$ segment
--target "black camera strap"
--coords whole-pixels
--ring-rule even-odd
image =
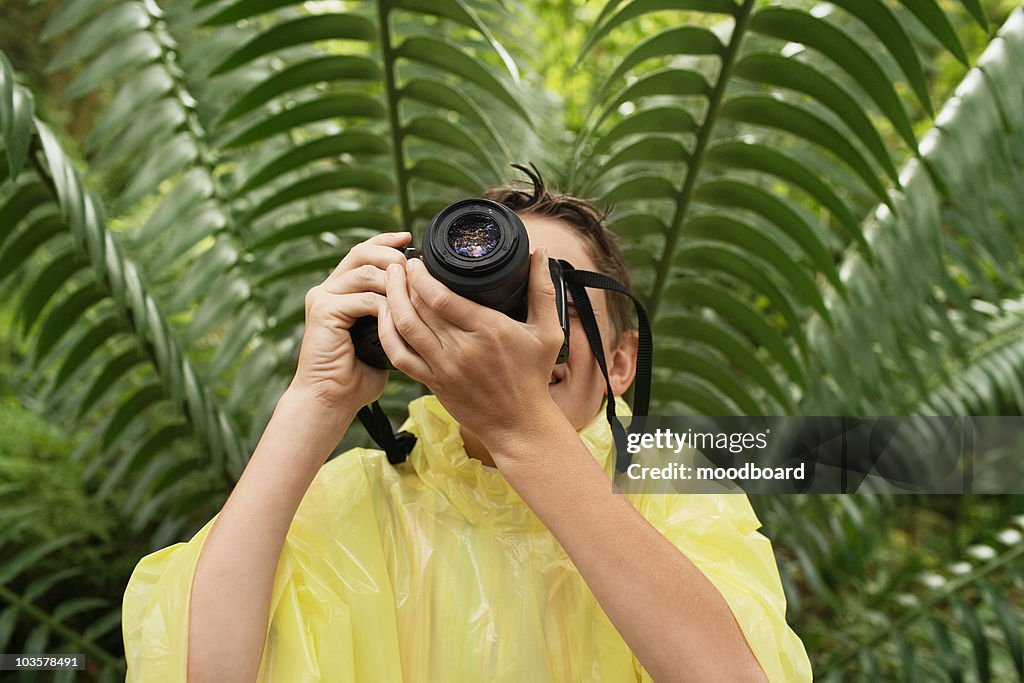
[[[374,401],[372,404],[365,406],[357,412],[357,417],[375,443],[384,451],[389,462],[394,465],[404,462],[416,443],[416,436],[406,431],[396,433],[378,401]]]
[[[563,270],[563,279],[571,295],[592,352],[604,377],[606,385],[606,416],[612,431],[615,447],[617,471],[625,472],[631,460],[627,450],[627,434],[644,430],[649,407],[653,358],[653,341],[648,317],[642,303],[622,284],[603,274],[575,269],[567,261],[559,260]],[[639,338],[634,389],[633,417],[627,429],[616,418],[615,399],[611,385],[601,336],[587,288],[602,289],[627,296],[631,299],[637,312]],[[358,412],[358,418],[375,443],[384,451],[389,462],[394,465],[405,461],[415,444],[416,436],[402,430],[397,434],[377,401]]]
[[[606,381],[606,415],[613,435],[616,457],[616,469],[620,472],[625,472],[631,462],[627,447],[627,434],[644,430],[649,407],[653,358],[653,341],[648,317],[642,304],[624,285],[609,277],[599,273],[574,269],[570,263],[561,261],[565,283],[569,290],[592,351]],[[617,419],[615,409],[615,398],[611,385],[600,332],[589,296],[586,291],[587,287],[607,290],[627,296],[632,300],[637,313],[639,333],[634,394],[633,417],[627,430]]]

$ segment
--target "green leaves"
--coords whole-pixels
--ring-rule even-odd
[[[853,97],[841,87],[815,69],[795,60],[785,58],[777,54],[761,53],[749,55],[736,64],[735,71],[737,76],[768,85],[795,90],[804,93],[826,107],[843,121],[884,169],[893,181],[898,182],[897,173],[884,142],[867,115]]]
[[[499,81],[490,70],[461,51],[458,46],[447,41],[425,36],[415,36],[405,40],[395,50],[395,56],[438,68],[465,79],[481,88],[489,95],[506,105],[528,122],[531,118],[521,103],[504,84]]]
[[[1024,18],[1015,12],[924,137],[935,101],[933,65],[940,49],[966,65],[987,21],[981,2],[838,0],[822,7],[723,0],[610,0],[586,29],[572,82],[540,88],[542,58],[524,6],[451,0],[328,4],[277,0],[235,0],[156,3],[138,0],[65,0],[50,18],[42,39],[60,38],[50,72],[67,71],[65,98],[88,113],[60,136],[34,120],[34,99],[0,56],[0,281],[25,336],[27,394],[77,434],[84,483],[127,519],[122,534],[170,543],[189,533],[204,511],[185,510],[191,501],[214,501],[230,487],[291,372],[301,332],[304,292],[331,271],[352,245],[384,229],[420,229],[440,205],[506,180],[508,162],[536,160],[555,185],[616,204],[612,218],[654,320],[657,343],[656,411],[713,413],[1015,413],[1024,406],[1020,260],[1024,142]],[[848,659],[829,671],[957,680],[1023,670],[1019,611],[979,578],[933,603],[941,608],[874,642],[847,638]],[[776,523],[794,531],[780,545],[790,603],[814,613],[846,606],[836,586],[864,576],[895,502],[765,503]],[[97,625],[80,636],[116,639],[116,613],[87,599],[43,606],[37,641],[78,616]],[[0,612],[0,646],[50,592],[19,574]],[[564,131],[565,99],[557,90],[590,89],[583,130]],[[935,640],[947,657],[921,661],[922,630]],[[418,389],[397,379],[386,400],[397,405]],[[570,42],[585,9],[565,21]]]
[[[893,604],[886,605],[894,614],[884,629],[876,629],[859,642],[844,643],[846,653],[816,669],[816,676],[826,677],[854,670],[863,671],[866,665],[880,669],[886,661],[890,667],[895,656],[890,645],[895,641],[897,655],[902,662],[902,680],[911,680],[915,669],[933,665],[940,665],[933,675],[941,675],[952,680],[966,680],[966,668],[971,667],[979,680],[995,680],[994,671],[996,667],[1008,674],[1006,666],[1020,675],[1020,649],[1019,610],[1014,607],[1012,595],[1020,590],[1014,584],[1024,546],[1018,524],[1004,529],[997,534],[998,543],[973,545],[962,559],[942,571],[922,572],[915,583],[925,588],[921,597],[905,593],[889,597]],[[936,661],[931,650],[947,654]],[[927,634],[923,640],[917,632],[925,626]],[[930,646],[933,638],[938,647]],[[922,644],[928,649],[919,652]]]
[[[218,123],[223,124],[250,112],[256,108],[289,91],[305,86],[337,79],[369,81],[377,81],[380,77],[380,68],[374,61],[360,56],[338,55],[313,58],[289,67],[260,83],[234,102],[230,108],[221,115]]]
[[[1018,266],[996,265],[993,255],[1018,252],[1021,240],[1012,215],[1022,209],[1005,205],[1005,214],[991,211],[1006,187],[1018,185],[1021,171],[1004,142],[1024,130],[1020,114],[1003,119],[994,87],[976,71],[963,82],[956,97],[939,114],[940,127],[928,134],[921,145],[925,166],[912,164],[904,171],[906,194],[895,213],[878,211],[868,240],[879,261],[874,269],[854,258],[847,265],[847,284],[857,294],[848,305],[837,306],[835,318],[846,322],[838,327],[846,340],[841,345],[820,339],[830,361],[843,358],[862,377],[914,378],[909,396],[890,398],[893,412],[996,413],[1017,412],[1018,382],[1014,329],[1018,317],[1010,303],[991,298],[986,281],[997,271],[1010,278]],[[1005,74],[999,90],[1020,91],[1020,75],[1001,70],[996,64],[1012,57],[1006,46],[1024,46],[1024,24],[1016,13],[982,61],[993,71]],[[864,301],[881,303],[871,314],[874,327],[886,330],[878,355],[852,357],[848,350],[851,331],[864,326]],[[928,329],[941,330],[941,345],[935,336],[908,352],[909,340],[929,336]],[[899,366],[886,363],[886,359],[898,357],[898,348],[904,355]],[[942,226],[953,226],[956,235],[948,234]],[[911,259],[895,257],[901,254],[915,254]],[[878,397],[880,387],[870,389]],[[954,280],[951,273],[965,274]]]
[[[689,55],[719,55],[725,47],[712,32],[702,28],[684,26],[663,31],[640,43],[627,54],[605,82],[605,88],[616,83],[635,66],[649,59],[682,54]]]
[[[349,14],[334,14],[305,17],[276,25],[251,40],[214,67],[211,72],[212,76],[222,74],[270,53],[287,48],[320,40],[344,40],[367,41],[372,40],[376,34],[372,23],[359,15]]]
[[[26,159],[31,138],[33,111],[34,107],[31,93],[15,86],[13,70],[5,55],[0,52],[0,132],[3,136],[9,171],[15,178],[19,175]]]
[[[341,94],[321,98],[299,104],[261,120],[227,139],[222,145],[229,147],[250,144],[304,125],[338,117],[360,117],[364,118],[381,117],[385,111],[375,99],[361,94]]]
[[[633,22],[675,8],[708,15],[706,25],[668,25],[629,49],[595,90],[600,95],[577,152],[583,170],[576,175],[582,192],[615,201],[632,218],[638,211],[653,214],[665,228],[661,242],[637,234],[656,254],[651,262],[637,261],[638,282],[649,283],[648,304],[655,317],[682,310],[734,324],[740,319],[750,353],[761,359],[758,376],[788,374],[809,402],[825,400],[819,389],[803,385],[804,364],[816,364],[813,336],[827,337],[834,322],[833,306],[850,298],[838,265],[849,251],[869,269],[881,258],[861,226],[873,202],[896,213],[903,184],[892,136],[897,135],[914,156],[919,145],[911,123],[909,95],[928,113],[932,109],[920,51],[929,47],[915,43],[922,30],[961,59],[964,51],[947,15],[934,1],[908,2],[901,13],[876,0],[832,3],[840,9],[814,11],[772,5],[636,0],[607,2],[583,44],[581,58]],[[706,340],[689,339],[682,329],[672,343],[692,352],[705,348]],[[844,330],[855,317],[849,307],[871,301],[860,295],[856,304],[842,304]],[[856,382],[878,382],[885,373],[876,369]],[[701,282],[693,293],[675,284],[679,280]],[[905,81],[894,84],[893,64]],[[878,268],[897,267],[889,257]],[[918,334],[930,322],[918,320]],[[906,25],[910,15],[921,24]]]
[[[124,37],[135,34],[149,26],[151,18],[141,3],[128,2],[117,4],[95,18],[69,42],[60,51],[46,68],[50,71],[56,71],[93,56],[102,49]]]
[[[819,146],[823,152],[833,154],[848,165],[873,192],[878,201],[888,202],[887,190],[865,157],[847,139],[840,130],[822,118],[801,107],[783,101],[761,96],[741,96],[729,100],[722,108],[721,114],[723,118],[785,132],[804,139]]]
[[[79,98],[92,92],[107,82],[121,75],[127,71],[158,59],[161,55],[161,50],[157,41],[149,33],[135,33],[114,44],[90,63],[75,79],[64,93],[64,98],[69,100]]]
[[[135,336],[139,346],[147,352],[160,380],[150,385],[158,388],[161,396],[171,396],[191,415],[213,414],[213,421],[194,425],[207,444],[216,444],[215,456],[222,466],[233,460],[236,467],[243,454],[232,425],[212,403],[211,395],[196,381],[194,370],[142,281],[134,264],[125,258],[105,225],[102,210],[48,129],[33,121],[33,134],[44,162],[35,165],[32,174],[41,182],[26,184],[23,191],[14,195],[15,202],[4,201],[0,212],[11,219],[15,237],[6,243],[0,260],[18,257],[24,262],[42,263],[21,294],[19,309],[26,331],[46,312],[35,336],[34,364],[42,364],[77,326],[83,330],[65,350],[56,383],[61,386],[82,365],[90,362],[114,330]],[[96,409],[98,399],[125,370],[138,362],[138,353],[119,356],[100,373],[78,410],[79,414]],[[128,399],[116,410],[117,433],[130,425],[138,414],[136,400]],[[95,308],[112,303],[120,314],[113,317],[108,306],[98,319],[90,314]],[[12,99],[11,89],[21,89],[8,79],[0,91],[0,98]],[[46,255],[42,247],[50,240],[59,240],[60,247]],[[15,135],[11,131],[2,139],[6,149]],[[115,433],[108,430],[105,442],[108,446]],[[34,221],[22,220],[31,214],[40,217]],[[62,233],[71,235],[72,240],[60,239]]]
[[[751,30],[764,35],[800,43],[817,50],[828,57],[854,79],[877,105],[912,149],[917,145],[909,119],[891,83],[873,57],[852,38],[839,29],[824,21],[795,10],[769,7],[754,14],[750,24]]]
[[[288,172],[301,167],[310,162],[325,158],[333,158],[348,154],[367,156],[385,154],[389,151],[385,142],[377,136],[360,132],[350,132],[315,139],[307,143],[285,151],[248,177],[237,192],[246,193]]]
[[[617,28],[628,22],[644,15],[661,10],[692,10],[709,13],[732,14],[738,8],[729,0],[635,0],[616,10],[622,3],[618,1],[608,2],[595,22],[594,27],[588,34],[577,59],[577,64],[589,52],[593,45],[600,41]]]

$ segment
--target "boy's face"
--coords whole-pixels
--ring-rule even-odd
[[[550,396],[578,431],[591,422],[601,409],[606,392],[604,378],[592,353],[584,330],[574,308],[570,308],[570,352],[567,362],[553,367],[549,387]],[[596,271],[596,266],[582,237],[560,220],[548,217],[526,214],[520,216],[528,232],[531,252],[542,246],[547,246],[550,259],[565,259],[577,269]],[[601,333],[605,354],[616,395],[624,393],[632,379],[634,370],[635,346],[633,334],[627,333],[622,340],[614,334],[607,305],[607,294],[602,290],[590,289],[588,292]]]

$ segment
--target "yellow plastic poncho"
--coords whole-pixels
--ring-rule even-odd
[[[466,456],[458,426],[434,397],[414,400],[405,428],[419,437],[407,463],[393,468],[379,450],[355,449],[324,464],[299,506],[282,551],[273,587],[267,638],[258,680],[264,682],[390,683],[395,682],[502,682],[651,681],[597,603],[563,549],[498,472]],[[803,644],[785,622],[785,599],[769,540],[757,532],[760,525],[745,495],[641,495],[629,496],[640,512],[704,572],[726,599],[754,653],[772,683],[799,683],[812,680]],[[185,681],[191,578],[213,519],[188,542],[174,545],[142,558],[129,581],[123,604],[123,629],[129,682]],[[585,444],[611,475],[611,434],[603,412],[580,433]]]

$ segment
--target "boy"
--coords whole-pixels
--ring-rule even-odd
[[[531,193],[504,187],[484,194],[520,214],[530,238],[529,317],[524,324],[457,296],[433,279],[418,260],[406,261],[399,249],[410,241],[409,233],[383,233],[354,248],[328,278],[306,296],[306,326],[296,374],[223,511],[190,541],[143,558],[125,595],[124,626],[130,680],[232,681],[677,681],[810,681],[810,668],[801,643],[785,623],[785,602],[770,546],[744,496],[617,495],[610,489],[611,435],[602,411],[606,385],[577,319],[572,319],[568,362],[554,365],[561,338],[546,258],[564,258],[580,269],[600,271],[628,285],[625,261],[601,214],[583,200],[549,193],[537,176]],[[378,316],[381,343],[395,367],[428,387],[433,394],[413,402],[406,428],[419,438],[408,462],[393,468],[378,451],[358,449],[323,464],[360,407],[380,397],[388,374],[356,361],[348,331],[358,317]],[[625,297],[592,296],[615,396],[625,393],[633,379],[637,339]]]

